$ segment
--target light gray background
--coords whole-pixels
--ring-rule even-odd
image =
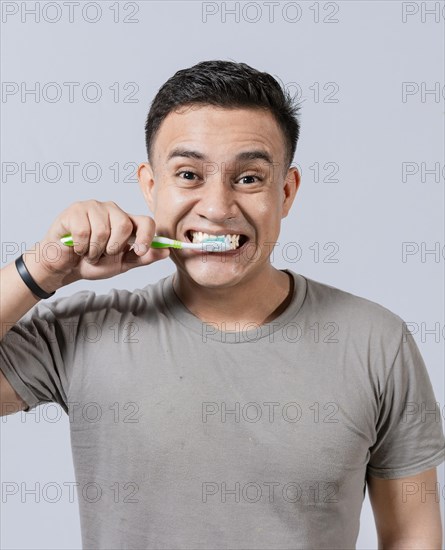
[[[403,19],[403,2],[338,1],[337,23],[322,22],[334,11],[334,3],[318,3],[320,22],[314,22],[314,2],[291,2],[301,7],[301,20],[290,22],[298,14],[291,5],[284,14],[282,1],[269,22],[269,8],[262,2],[225,4],[240,11],[239,22],[228,13],[224,22],[221,3],[206,4],[219,12],[202,22],[206,3],[187,1],[137,2],[136,24],[121,21],[133,8],[120,1],[119,23],[113,22],[112,2],[99,2],[103,14],[95,24],[84,20],[80,14],[85,2],[81,2],[70,24],[68,10],[60,1],[61,20],[50,24],[58,12],[46,2],[26,2],[27,7],[37,6],[41,20],[38,24],[31,15],[22,23],[22,5],[14,2],[19,12],[2,23],[2,81],[24,86],[56,82],[64,90],[61,100],[52,104],[40,93],[40,102],[28,95],[23,103],[19,94],[2,96],[2,166],[56,162],[98,163],[104,173],[96,184],[84,180],[78,167],[74,183],[69,181],[66,168],[59,182],[37,181],[29,174],[22,183],[22,173],[1,177],[3,266],[43,237],[55,217],[72,202],[89,199],[112,200],[132,214],[150,214],[136,182],[113,181],[110,165],[145,161],[144,124],[149,105],[160,86],[178,70],[208,59],[240,60],[280,78],[293,91],[297,82],[303,93],[301,136],[295,159],[302,171],[302,183],[291,213],[284,221],[273,264],[278,268],[289,268],[309,277],[378,302],[420,328],[414,336],[424,357],[441,410],[444,406],[444,215],[444,178],[441,172],[438,183],[431,174],[421,181],[421,162],[429,169],[436,163],[444,170],[444,96],[421,95],[422,82],[428,89],[444,85],[444,17],[421,14],[425,7],[444,6],[444,2],[410,3],[409,10],[418,12]],[[77,548],[81,546],[77,498],[71,503],[65,483],[74,481],[67,417],[56,406],[40,407],[31,414],[17,414],[0,420],[2,449],[1,462],[2,482],[26,483],[27,489],[40,482],[40,502],[21,491],[2,504],[1,546],[8,549]],[[56,292],[58,297],[86,288],[105,293],[112,288],[138,288],[174,272],[174,264],[168,260],[103,281],[80,281]],[[362,511],[358,549],[377,548],[373,514],[367,496]],[[339,165],[338,182],[314,182],[313,164],[319,163],[323,180],[327,161]],[[85,102],[80,91],[87,82],[98,82],[104,96],[96,103]],[[302,254],[298,262],[287,261],[282,248],[288,242],[298,242]],[[49,502],[56,492],[42,493],[44,484],[57,482],[63,490],[59,502]],[[402,261],[402,242],[416,242],[420,252]],[[416,82],[420,91],[402,101],[402,82]],[[419,173],[402,181],[403,162],[418,163]],[[132,89],[122,89],[130,81],[139,85],[133,104],[121,101]],[[337,83],[336,104],[321,101],[334,88],[322,89],[329,81]],[[337,243],[336,264],[323,261],[332,249],[322,250],[327,242]],[[433,248],[438,242],[442,256],[427,255],[422,262],[420,247]],[[444,508],[444,464],[438,467],[442,513]],[[62,82],[79,82],[72,104]],[[122,95],[116,104],[108,87],[117,81]],[[317,103],[310,87],[318,82],[322,93]],[[438,337],[421,331],[438,325],[441,332]],[[320,243],[320,260],[314,259],[313,243]],[[50,423],[58,411],[61,420]],[[93,18],[94,6],[85,16]]]

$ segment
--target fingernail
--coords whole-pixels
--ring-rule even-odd
[[[147,252],[148,248],[144,243],[133,243],[133,244],[130,249],[130,250],[134,249],[135,251],[135,252],[144,254]]]

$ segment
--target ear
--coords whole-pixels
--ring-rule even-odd
[[[148,162],[140,164],[137,171],[137,175],[139,183],[140,188],[149,207],[152,212],[154,212],[154,206],[155,202],[154,197],[154,186],[155,184],[153,170],[151,164]]]
[[[286,217],[292,205],[300,185],[301,179],[300,173],[296,167],[290,167],[287,173],[286,178],[284,182],[283,188],[283,192],[284,196],[282,206],[282,218]]]

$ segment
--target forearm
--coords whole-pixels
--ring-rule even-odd
[[[441,532],[437,534],[433,534],[424,538],[409,538],[405,537],[395,538],[389,541],[385,541],[379,540],[378,550],[442,550],[442,537]]]
[[[442,537],[443,537],[442,524],[438,507],[429,516],[427,521],[420,522],[414,518],[412,519],[411,530],[405,526],[404,528],[400,527],[397,532],[393,531],[392,533],[388,531],[385,536],[378,536],[378,550],[442,550],[443,546]]]
[[[0,321],[1,327],[0,340],[29,310],[41,300],[34,295],[24,282],[19,274],[15,265],[15,261],[13,261],[0,270]],[[25,252],[23,257],[26,267],[34,280],[44,291],[51,292],[60,287],[60,282],[53,276],[42,268],[36,260],[33,254],[28,254]]]

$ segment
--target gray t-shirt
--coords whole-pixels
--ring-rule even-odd
[[[58,402],[69,416],[84,549],[260,549],[355,548],[367,474],[382,478],[401,478],[438,466],[445,458],[445,441],[439,407],[419,349],[401,318],[379,304],[285,269],[295,279],[292,303],[270,323],[261,326],[250,324],[229,333],[215,323],[203,323],[182,304],[172,288],[173,274],[135,291],[113,289],[102,296],[86,289],[50,302],[40,302],[12,328],[0,344],[1,367],[6,377],[30,409],[47,402]]]

